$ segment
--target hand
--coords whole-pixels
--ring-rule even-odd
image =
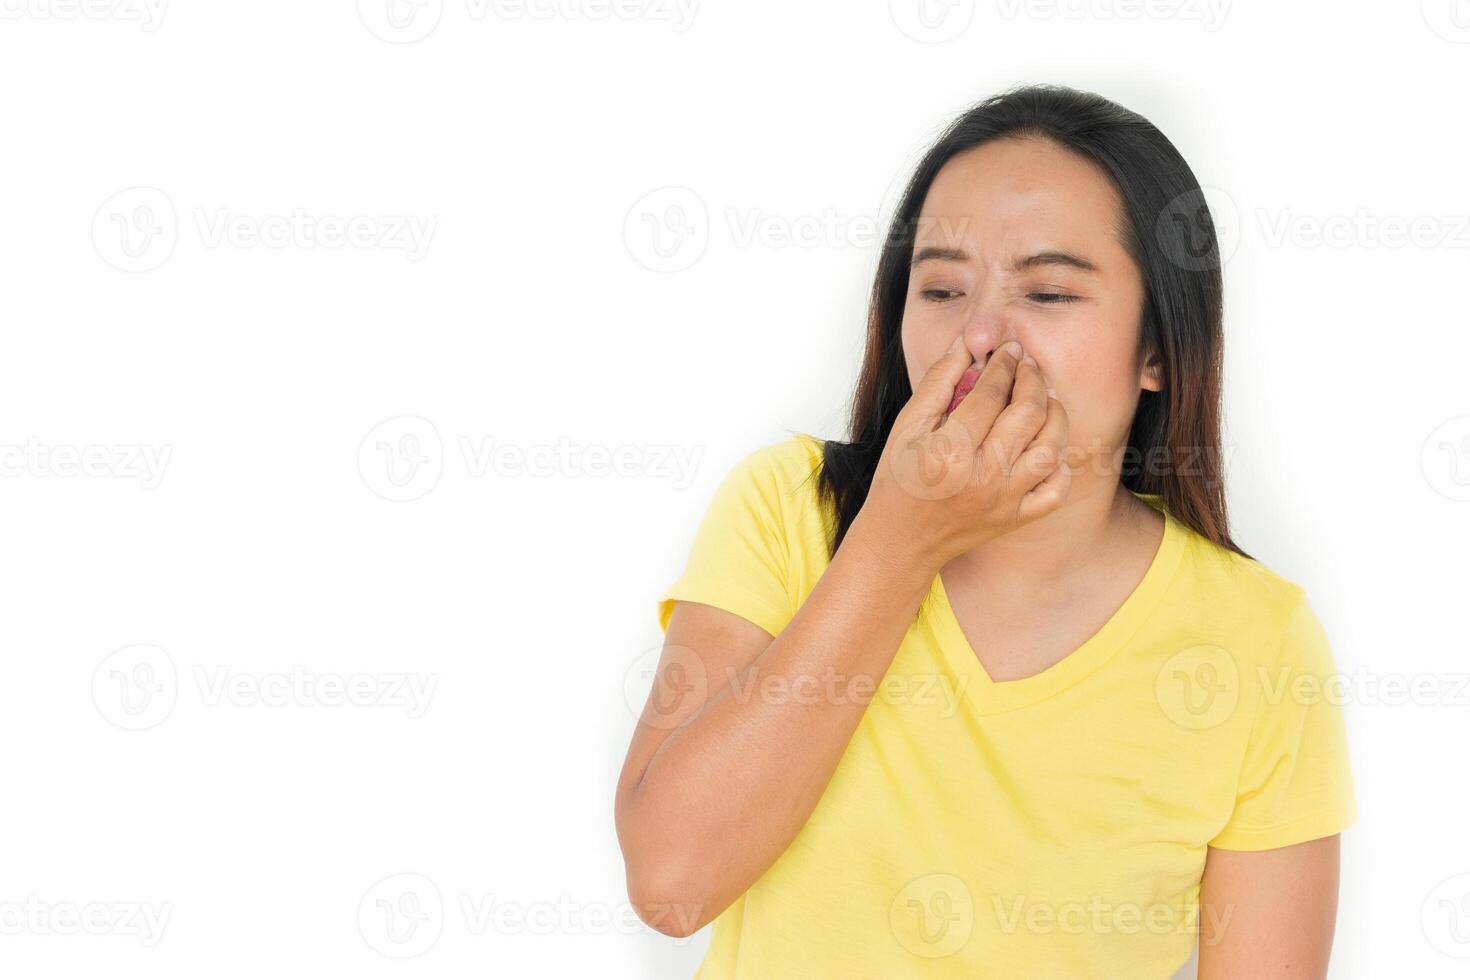
[[[965,345],[959,341],[930,367],[895,420],[861,512],[917,553],[913,556],[937,569],[957,555],[1060,508],[1070,490],[1071,470],[1064,458],[1069,423],[1061,403],[1048,395],[1040,369],[1015,340],[1001,346],[974,377],[974,388],[967,395],[957,386],[973,361]],[[951,413],[947,411],[957,393],[963,397]]]

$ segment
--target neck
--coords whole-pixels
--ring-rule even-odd
[[[1160,523],[1163,517],[1114,478],[1110,481],[1074,482],[1065,503],[1057,511],[1024,525],[953,559],[945,568],[998,594],[1037,596],[1100,565],[1118,544]]]

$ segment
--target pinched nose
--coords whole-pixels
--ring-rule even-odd
[[[976,359],[972,354],[972,363],[963,373],[956,385],[952,399],[946,413],[951,413],[974,388],[980,375],[988,362],[992,351],[988,351]]]

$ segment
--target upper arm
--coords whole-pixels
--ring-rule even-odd
[[[1327,635],[1305,595],[1299,588],[1285,623],[1279,650],[1273,662],[1258,665],[1254,685],[1255,713],[1245,742],[1232,811],[1209,846],[1233,852],[1277,850],[1299,843],[1334,836],[1355,822],[1357,814],[1338,674]]]
[[[791,498],[809,472],[810,444],[796,439],[750,452],[731,468],[717,486],[696,531],[681,575],[657,597],[658,621],[666,636],[656,665],[640,679],[651,686],[618,781],[615,809],[620,838],[635,815],[641,813],[639,789],[669,739],[728,689],[733,697],[749,698],[756,689],[740,678],[796,614],[796,580],[791,571],[796,516],[807,512]],[[642,836],[646,847],[657,847],[669,829],[661,826]]]
[[[620,802],[639,782],[655,754],[672,732],[691,721],[710,700],[726,688],[767,648],[774,638],[765,628],[724,609],[694,601],[675,601],[669,615],[665,641],[650,681],[652,685],[629,749],[619,781],[617,795]]]
[[[1305,594],[1298,587],[1285,622],[1280,648],[1269,670],[1263,668],[1258,700],[1244,753],[1233,811],[1220,831],[1210,842],[1201,888],[1199,977],[1204,980],[1239,977],[1325,977],[1333,938],[1338,896],[1340,832],[1357,819],[1343,714],[1335,690],[1338,677],[1329,639]]]
[[[794,528],[789,523],[793,518],[786,500],[791,492],[791,446],[780,444],[749,453],[731,468],[717,486],[697,527],[681,575],[660,594],[657,604],[659,625],[667,631],[675,600],[699,603],[729,612],[764,629],[774,637],[795,614],[794,584],[791,569]]]
[[[761,654],[795,614],[790,569],[792,532],[785,502],[791,488],[792,452],[800,448],[794,441],[758,449],[739,460],[718,484],[700,522],[680,576],[659,594],[656,611],[666,639],[649,681],[653,683],[619,781],[619,802],[638,785],[659,748],[673,732],[690,721]],[[736,696],[747,696],[744,687],[737,687]]]
[[[1223,980],[1240,977],[1303,980],[1325,977],[1335,928],[1339,875],[1339,835],[1334,835],[1267,850],[1235,851],[1209,847],[1201,888],[1199,927],[1199,980]]]

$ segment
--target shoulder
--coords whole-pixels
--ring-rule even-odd
[[[1189,539],[1189,550],[1195,574],[1216,587],[1274,606],[1293,605],[1304,591],[1303,585],[1271,568],[1258,559],[1245,556],[1219,544],[1186,527],[1185,532]]]
[[[747,453],[740,461],[738,465],[788,485],[804,480],[819,467],[823,458],[824,440],[804,433],[799,433],[785,439],[766,444]]]
[[[826,442],[815,436],[800,433],[760,446],[740,458],[728,479],[738,485],[751,506],[759,508],[768,522],[781,529],[789,547],[815,560],[826,555],[826,542],[831,534],[833,518],[831,505],[821,497],[820,486]]]
[[[796,513],[792,505],[802,499],[803,495],[815,493],[823,459],[824,441],[814,436],[800,433],[782,440],[766,444],[748,452],[736,462],[732,470],[732,477],[768,496],[773,505],[779,505],[784,512]]]
[[[1187,585],[1203,612],[1228,633],[1255,638],[1246,651],[1249,659],[1258,663],[1275,663],[1303,655],[1306,648],[1325,646],[1325,637],[1311,604],[1306,585],[1271,568],[1259,560],[1241,555],[1181,525],[1186,538],[1185,561]]]

